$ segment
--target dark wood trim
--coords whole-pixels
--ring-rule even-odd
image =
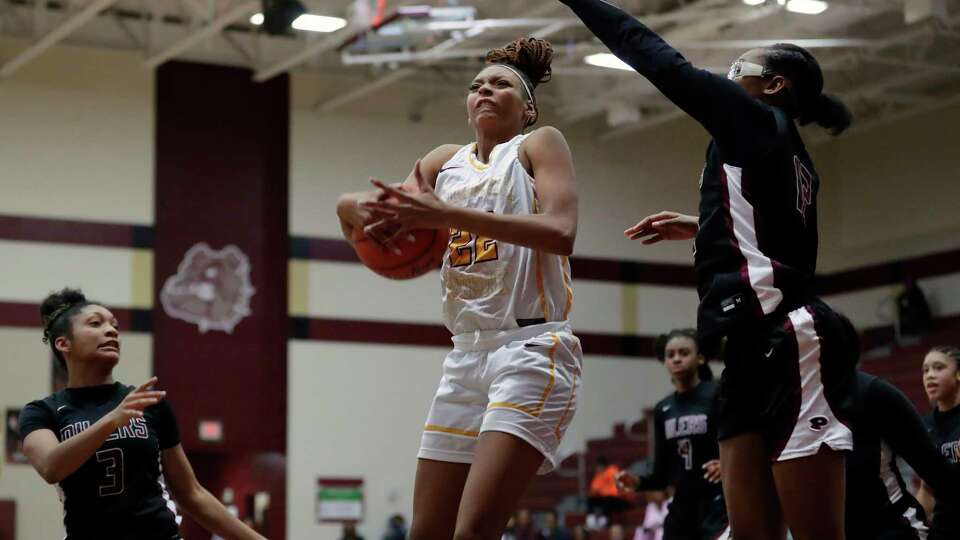
[[[14,240],[116,247],[150,248],[153,244],[153,227],[149,226],[82,221],[0,215],[0,238],[7,240]]]

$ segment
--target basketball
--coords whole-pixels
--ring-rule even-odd
[[[433,229],[414,230],[409,233],[413,238],[412,242],[405,238],[397,238],[394,242],[401,253],[397,254],[383,247],[373,240],[365,236],[362,229],[356,227],[352,234],[354,248],[361,262],[367,267],[378,274],[391,279],[410,279],[418,277],[440,266],[449,243],[449,234],[447,230]],[[398,186],[404,190],[415,192],[417,188],[408,184]]]

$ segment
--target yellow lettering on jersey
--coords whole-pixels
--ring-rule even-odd
[[[477,237],[466,231],[452,228],[450,238],[450,266],[455,267],[461,267],[476,263],[498,260],[497,241],[484,237]]]

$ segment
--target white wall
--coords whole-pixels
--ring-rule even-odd
[[[75,47],[56,47],[27,65],[0,85],[0,162],[4,166],[0,181],[0,214],[144,224],[153,223],[153,72],[142,67],[142,59],[137,54],[104,51]],[[0,40],[0,58],[8,58],[25,47],[26,43]]]

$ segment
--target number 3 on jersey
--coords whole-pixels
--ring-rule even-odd
[[[498,259],[497,241],[489,238],[474,235],[466,231],[458,229],[451,229],[449,248],[450,252],[450,266],[455,267],[467,266],[474,263],[490,261]]]
[[[104,464],[105,469],[104,474],[104,480],[99,487],[99,494],[101,497],[106,496],[118,495],[124,492],[124,455],[122,449],[118,448],[110,448],[112,449],[101,450],[96,453],[96,459],[98,463]]]

